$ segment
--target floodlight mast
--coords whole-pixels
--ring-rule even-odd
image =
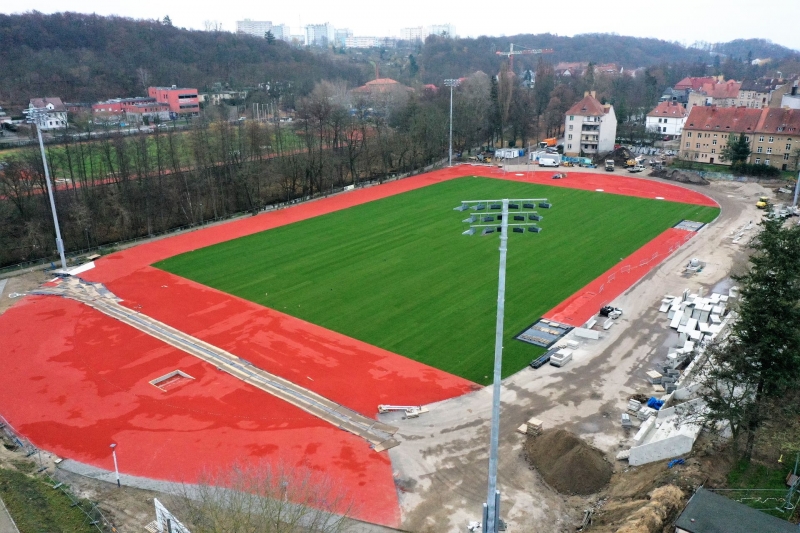
[[[500,233],[500,249],[496,325],[494,361],[492,405],[487,501],[483,506],[483,514],[482,529],[484,533],[499,533],[500,492],[497,488],[497,479],[499,436],[500,401],[502,373],[502,361],[504,318],[504,309],[508,231],[509,226],[537,226],[531,223],[509,224],[508,219],[510,202],[514,203],[515,209],[521,204],[536,205],[537,201],[542,208],[549,208],[550,204],[544,199],[498,200],[465,201],[454,210],[463,211],[471,208],[479,210],[486,206],[494,207],[501,203],[501,219],[499,223]],[[479,227],[499,227],[495,224],[472,224],[481,217],[471,217],[464,221],[470,223],[470,230]],[[468,230],[465,234],[471,235]]]
[[[63,241],[61,237],[60,229],[49,172],[41,131],[41,127],[45,120],[48,112],[47,108],[38,108],[32,107],[24,111],[28,116],[29,120],[33,121],[36,125],[40,149],[44,170],[49,199],[55,228],[57,248],[60,258],[62,269],[66,270],[67,266],[65,257]]]
[[[458,79],[444,79],[444,85],[450,87],[450,106],[449,141],[449,166],[452,166],[452,157],[453,151],[452,147],[453,131],[453,88],[458,86],[460,82]]]

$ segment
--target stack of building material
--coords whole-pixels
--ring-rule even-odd
[[[628,404],[628,411],[634,413],[638,412],[641,408],[641,404],[642,403],[637,400],[633,399],[629,399]]]
[[[537,436],[542,433],[543,427],[543,422],[540,420],[535,418],[531,418],[524,424],[520,425],[517,429],[518,432],[525,435],[533,436]]]

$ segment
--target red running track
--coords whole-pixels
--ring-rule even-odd
[[[161,480],[195,481],[201,468],[226,466],[236,460],[277,460],[318,470],[336,480],[356,500],[358,518],[392,526],[399,525],[398,501],[388,454],[374,453],[362,439],[333,427],[186,354],[76,302],[54,297],[26,297],[0,317],[0,359],[5,379],[0,394],[0,412],[32,442],[59,455],[111,470],[108,443],[117,442],[122,472]],[[87,280],[103,282],[129,306],[242,357],[267,370],[294,381],[371,417],[379,403],[422,404],[457,396],[478,388],[471,382],[298,319],[150,267],[157,261],[180,253],[459,177],[476,175],[646,197],[706,205],[717,205],[701,194],[669,184],[616,176],[572,173],[567,180],[553,181],[549,172],[533,172],[518,176],[489,168],[465,165],[359,190],[143,244],[98,260],[96,268],[81,275]],[[164,393],[148,382],[178,368],[196,378]]]
[[[581,326],[598,313],[599,309],[610,302],[638,281],[670,255],[675,250],[696,233],[680,229],[670,228],[613,267],[576,293],[545,314],[544,318],[577,327]]]

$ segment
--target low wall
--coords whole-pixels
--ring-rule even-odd
[[[631,448],[628,460],[630,465],[636,466],[675,457],[689,453],[692,449],[694,439],[687,435],[677,435],[661,440]]]

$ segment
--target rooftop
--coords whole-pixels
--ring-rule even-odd
[[[607,110],[596,98],[591,95],[586,95],[583,99],[571,107],[566,113],[566,115],[593,116],[602,116],[606,114]]]
[[[797,533],[798,529],[795,525],[752,508],[700,487],[690,499],[685,508],[676,522],[675,526],[691,533],[752,533],[756,532],[783,533]]]
[[[696,91],[700,89],[704,83],[712,83],[717,80],[713,77],[686,77],[677,83],[674,88],[679,90],[684,89],[690,89]]]
[[[764,108],[755,131],[761,133],[800,134],[800,110],[796,109],[778,108]]]
[[[660,103],[646,115],[649,117],[658,117],[681,118],[688,116],[686,110],[683,104],[676,102],[665,101]]]
[[[739,91],[742,83],[733,80],[729,80],[725,82],[712,82],[704,83],[697,91],[713,98],[738,98]]]
[[[694,106],[691,110],[684,128],[686,130],[724,131],[742,133],[755,131],[761,116],[761,109],[738,107],[721,108],[714,105],[710,106]]]
[[[44,97],[42,98],[31,98],[30,100],[29,107],[36,108],[43,108],[52,106],[51,111],[56,112],[63,112],[67,111],[65,106],[59,97]]]

